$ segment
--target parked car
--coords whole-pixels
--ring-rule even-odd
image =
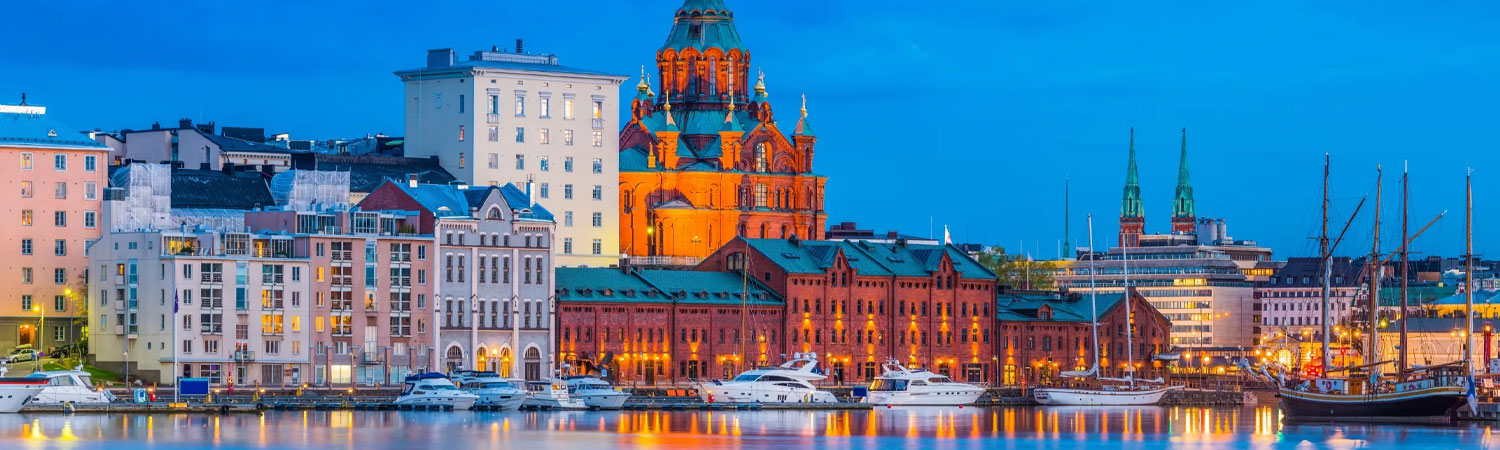
[[[26,361],[33,361],[38,359],[38,353],[36,350],[28,348],[15,348],[3,358],[9,363],[14,363]]]

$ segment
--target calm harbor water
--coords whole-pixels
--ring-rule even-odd
[[[721,448],[859,448],[863,449],[912,448],[957,449],[980,448],[1122,448],[1404,448],[1500,449],[1500,436],[1489,426],[1470,424],[1452,427],[1337,425],[1283,425],[1276,407],[1253,408],[903,408],[866,411],[761,411],[703,412],[695,411],[557,412],[530,413],[311,411],[222,416],[180,415],[102,415],[0,414],[0,449],[53,448],[290,448],[411,449],[510,448],[601,450],[611,448],[709,449]]]

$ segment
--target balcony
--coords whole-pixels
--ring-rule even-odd
[[[218,272],[203,272],[200,277],[200,282],[204,284],[223,284],[223,277],[222,273]]]
[[[359,359],[361,364],[373,365],[383,364],[383,356],[380,352],[372,351],[362,351]]]
[[[488,124],[498,124],[500,121],[500,116],[497,114],[486,114],[486,120]]]
[[[604,129],[604,120],[599,118],[591,119],[592,129],[596,130],[600,130]]]
[[[125,308],[125,302],[122,300],[116,300],[113,302],[115,310],[124,310]]]
[[[256,360],[254,351],[243,350],[234,352],[231,356],[231,360],[237,362],[252,362]]]

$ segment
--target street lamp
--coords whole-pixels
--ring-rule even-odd
[[[37,347],[43,350],[40,351],[34,350],[38,355],[34,358],[35,366],[35,372],[41,372],[41,360],[44,354],[40,352],[46,349],[44,342],[45,337],[44,333],[45,327],[45,309],[38,304],[33,304],[33,310],[38,313],[40,318],[37,328]]]

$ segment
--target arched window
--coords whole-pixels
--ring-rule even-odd
[[[487,219],[498,220],[502,219],[500,209],[497,207],[493,207],[489,209]]]
[[[529,381],[536,381],[541,379],[541,358],[539,350],[535,347],[531,347],[526,350],[524,363],[525,379]]]
[[[450,346],[447,350],[445,360],[447,366],[450,371],[456,369],[463,368],[463,351],[457,346]]]
[[[768,224],[763,223],[760,228],[760,238],[767,238],[768,236]]]
[[[769,164],[768,146],[766,142],[761,142],[756,144],[755,149],[755,165],[754,170],[757,172],[767,172]]]

